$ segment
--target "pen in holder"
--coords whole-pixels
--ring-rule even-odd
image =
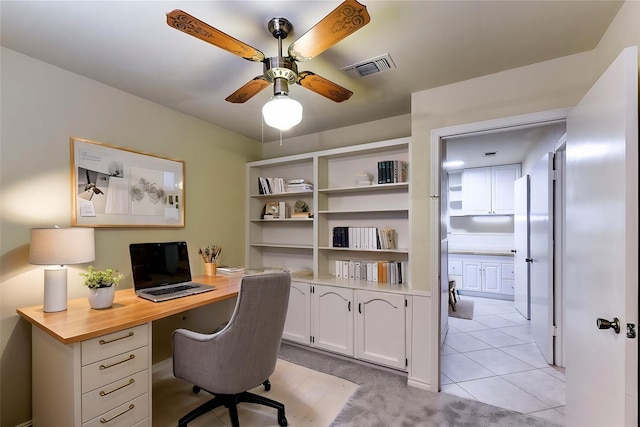
[[[204,272],[205,276],[216,276],[216,263],[222,249],[220,246],[212,245],[214,246],[203,247],[205,248],[199,248],[198,252],[202,257],[205,263],[205,267]]]

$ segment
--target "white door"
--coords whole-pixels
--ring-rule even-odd
[[[569,115],[567,125],[566,172],[566,338],[566,417],[569,426],[638,426],[638,338],[628,338],[625,332],[628,324],[638,325],[638,77],[637,46],[623,51]],[[617,334],[613,329],[599,330],[596,326],[596,318],[619,319],[621,330]]]
[[[440,324],[441,328],[440,337],[440,347],[442,347],[448,331],[449,286],[448,285],[449,280],[448,273],[448,241],[446,238],[441,240],[440,288]]]
[[[530,271],[528,259],[529,259],[529,176],[527,175],[514,181],[514,247],[515,251],[514,258],[514,274],[515,278],[514,291],[514,306],[526,319],[530,319],[529,290]]]
[[[530,172],[530,253],[531,257],[530,300],[531,332],[534,340],[547,362],[552,364],[554,356],[553,351],[553,238],[553,162],[552,153],[548,153],[534,164]]]

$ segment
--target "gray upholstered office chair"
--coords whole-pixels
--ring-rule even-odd
[[[203,334],[183,329],[176,330],[173,335],[173,364],[174,376],[194,384],[194,393],[204,389],[215,397],[193,410],[179,420],[178,426],[182,427],[209,411],[223,405],[228,408],[233,427],[239,426],[237,407],[237,403],[248,402],[269,406],[277,409],[278,422],[280,426],[287,426],[284,404],[247,391],[262,384],[269,390],[271,386],[268,379],[275,369],[285,321],[289,297],[291,279],[289,273],[284,273],[270,273],[243,277],[235,308],[230,320],[221,331],[211,334]]]

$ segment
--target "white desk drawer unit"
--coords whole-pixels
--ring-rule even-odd
[[[103,414],[82,425],[84,427],[128,427],[132,426],[136,427],[141,426],[151,427],[148,422],[149,406],[149,398],[148,394],[144,394]]]
[[[82,400],[82,426],[99,426],[103,427],[130,426],[148,419],[149,411],[149,325],[135,327],[82,342],[81,347],[82,372],[81,376]]]
[[[119,354],[120,354],[132,349],[146,346],[148,341],[148,324],[138,326],[88,340],[82,342],[82,366]]]

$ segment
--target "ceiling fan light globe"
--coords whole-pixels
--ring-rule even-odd
[[[269,100],[262,108],[263,119],[268,126],[281,130],[288,130],[301,122],[303,113],[303,107],[299,102],[286,95],[276,95]]]

